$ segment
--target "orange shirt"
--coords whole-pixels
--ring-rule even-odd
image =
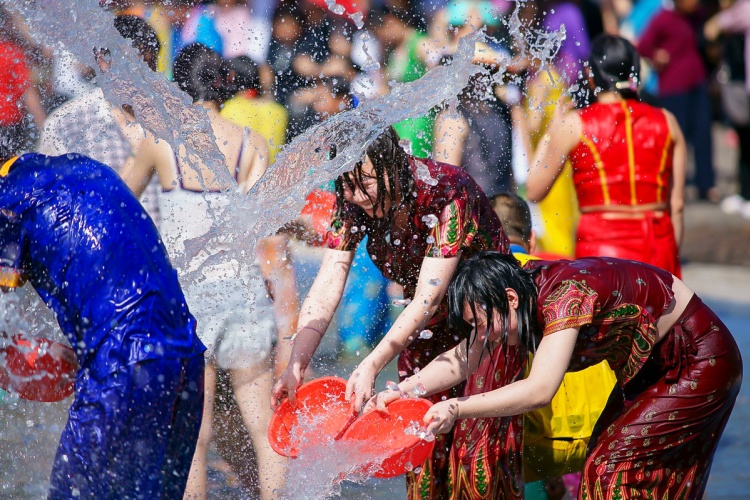
[[[674,146],[666,116],[662,110],[634,100],[627,100],[617,103],[604,104],[596,103],[580,111],[583,128],[582,138],[570,156],[573,169],[573,178],[580,207],[625,205],[630,206],[665,202],[669,200],[670,185],[672,176],[672,158]]]

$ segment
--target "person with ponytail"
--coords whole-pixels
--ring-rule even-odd
[[[185,498],[205,498],[208,487],[207,465],[209,444],[212,440],[215,404],[220,370],[229,374],[242,421],[252,440],[259,480],[260,498],[269,500],[283,487],[286,461],[272,450],[267,438],[267,430],[272,414],[269,398],[274,376],[272,345],[275,336],[278,350],[288,345],[283,339],[295,331],[297,304],[294,276],[284,253],[285,240],[276,238],[260,241],[258,251],[277,249],[262,266],[255,254],[243,262],[221,257],[231,245],[231,238],[208,245],[192,256],[185,242],[203,237],[217,221],[225,221],[235,190],[245,194],[262,176],[268,165],[268,144],[257,132],[237,125],[220,115],[221,104],[231,95],[226,61],[218,53],[199,43],[191,43],[179,52],[172,68],[177,85],[192,98],[194,105],[205,109],[215,138],[215,144],[224,156],[225,163],[210,166],[205,158],[189,158],[182,152],[148,134],[131,165],[123,170],[122,177],[136,195],[140,195],[154,171],[163,189],[158,198],[162,221],[160,231],[165,245],[178,270],[190,310],[197,318],[197,333],[207,348],[205,370],[205,394],[202,423],[187,483]]]
[[[567,371],[578,371],[607,360],[619,381],[596,425],[589,445],[578,498],[703,498],[712,460],[741,386],[742,362],[738,346],[726,326],[679,278],[653,266],[628,260],[592,257],[570,261],[531,260],[522,267],[514,257],[495,252],[481,252],[461,262],[448,291],[449,325],[467,338],[396,387],[377,394],[366,406],[366,410],[387,411],[387,404],[420,388],[420,393],[434,394],[468,379],[491,381],[492,372],[485,369],[497,359],[535,355],[528,377],[499,388],[478,386],[476,392],[434,404],[423,418],[428,431],[440,434],[456,429],[500,426],[510,418],[549,404]],[[497,439],[486,445],[490,451],[502,445]]]
[[[589,82],[595,102],[579,110],[569,110],[561,103],[548,130],[536,149],[527,181],[527,194],[530,201],[540,201],[546,196],[568,159],[572,162],[574,183],[581,212],[577,233],[575,257],[606,256],[630,259],[648,263],[680,276],[679,247],[682,238],[686,160],[685,140],[676,119],[670,112],[639,102],[640,65],[638,53],[632,44],[620,36],[602,35],[594,40],[588,66]]]
[[[455,346],[461,339],[461,332],[448,328],[446,295],[450,281],[461,260],[484,250],[509,251],[509,243],[501,224],[488,199],[473,179],[462,168],[410,156],[399,145],[399,137],[393,127],[389,127],[368,146],[365,157],[354,168],[336,179],[337,211],[331,220],[321,267],[301,310],[291,359],[272,392],[276,405],[286,396],[293,402],[311,358],[327,329],[342,296],[356,249],[367,235],[366,249],[381,274],[404,287],[405,307],[381,341],[350,376],[346,390],[347,397],[358,411],[373,393],[375,378],[392,359],[398,357],[398,371],[401,379],[418,372],[440,353]],[[472,453],[460,464],[448,463],[453,436],[448,434],[437,438],[433,455],[419,471],[407,473],[407,498],[471,498],[472,494],[457,497],[455,485],[460,478],[473,477]],[[506,481],[497,496],[514,499],[522,491],[520,449],[521,418],[517,417],[496,433],[496,439],[503,441],[503,447],[490,457],[487,473],[501,474]],[[524,358],[512,358],[501,362],[506,370],[491,381],[496,387],[512,382],[524,370]],[[460,395],[464,387],[460,386],[432,396],[433,402]]]

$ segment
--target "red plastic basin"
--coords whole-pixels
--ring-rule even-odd
[[[21,398],[34,401],[45,402],[53,402],[63,400],[72,394],[74,390],[74,382],[77,366],[67,361],[60,353],[66,351],[70,359],[75,359],[75,353],[71,348],[63,344],[44,338],[32,338],[17,334],[13,336],[10,345],[0,350],[0,387],[8,392],[17,394]]]
[[[427,411],[433,404],[425,399],[398,399],[388,406],[389,415],[374,410],[364,414],[354,421],[342,436],[341,441],[353,441],[361,449],[371,449],[379,456],[387,456],[380,464],[367,464],[364,469],[374,471],[372,475],[383,478],[397,476],[408,472],[407,463],[415,468],[422,465],[432,453],[435,443],[404,432],[415,422],[418,426],[424,427],[422,420]]]
[[[268,438],[271,446],[279,455],[296,458],[302,449],[319,445],[338,439],[356,416],[350,403],[345,400],[346,380],[336,377],[322,377],[301,385],[297,392],[297,402],[294,407],[288,400],[283,401],[277,409],[269,423]]]

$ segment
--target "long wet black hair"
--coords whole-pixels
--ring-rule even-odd
[[[377,183],[377,193],[375,199],[370,198],[363,185],[362,168],[365,160],[358,162],[352,171],[344,173],[336,179],[335,183],[338,212],[342,210],[345,202],[344,193],[345,184],[353,191],[358,188],[369,197],[376,211],[384,215],[382,220],[390,220],[394,212],[402,201],[410,199],[415,191],[414,179],[410,169],[409,156],[399,144],[399,137],[393,127],[389,127],[367,148],[366,153],[373,165]],[[388,213],[384,212],[387,198],[391,200],[391,205]],[[335,148],[331,147],[331,155],[335,157]]]
[[[519,300],[516,316],[518,327],[518,345],[517,356],[524,359],[529,352],[535,352],[540,339],[537,333],[536,304],[538,293],[533,279],[534,271],[523,270],[514,256],[494,251],[486,251],[474,255],[461,262],[448,290],[449,326],[463,334],[470,347],[477,339],[477,331],[463,319],[464,306],[468,305],[476,321],[477,314],[476,307],[485,308],[487,319],[487,333],[481,350],[488,349],[488,339],[493,331],[495,314],[501,314],[504,331],[502,338],[503,345],[508,346],[510,308],[506,288],[515,289]]]
[[[592,43],[591,52],[588,63],[596,86],[602,90],[616,92],[626,99],[638,99],[638,85],[640,81],[640,57],[635,47],[627,40],[619,36],[603,34],[596,37]]]

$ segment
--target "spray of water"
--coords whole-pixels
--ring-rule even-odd
[[[76,3],[73,9],[70,2],[57,0],[11,0],[3,2],[9,10],[24,19],[33,38],[48,46],[68,50],[78,62],[92,67],[97,73],[96,82],[101,87],[107,101],[116,108],[126,105],[132,106],[137,121],[158,138],[165,140],[184,158],[184,163],[191,167],[197,164],[199,156],[223,184],[230,185],[235,182],[225,167],[224,157],[216,145],[214,135],[205,109],[198,106],[192,106],[189,97],[174,84],[168,81],[161,75],[151,71],[128,41],[124,39],[114,27],[114,18],[112,13],[102,9],[98,2],[91,0]],[[95,51],[100,48],[107,48],[110,54],[106,59],[108,68],[101,68]]]

